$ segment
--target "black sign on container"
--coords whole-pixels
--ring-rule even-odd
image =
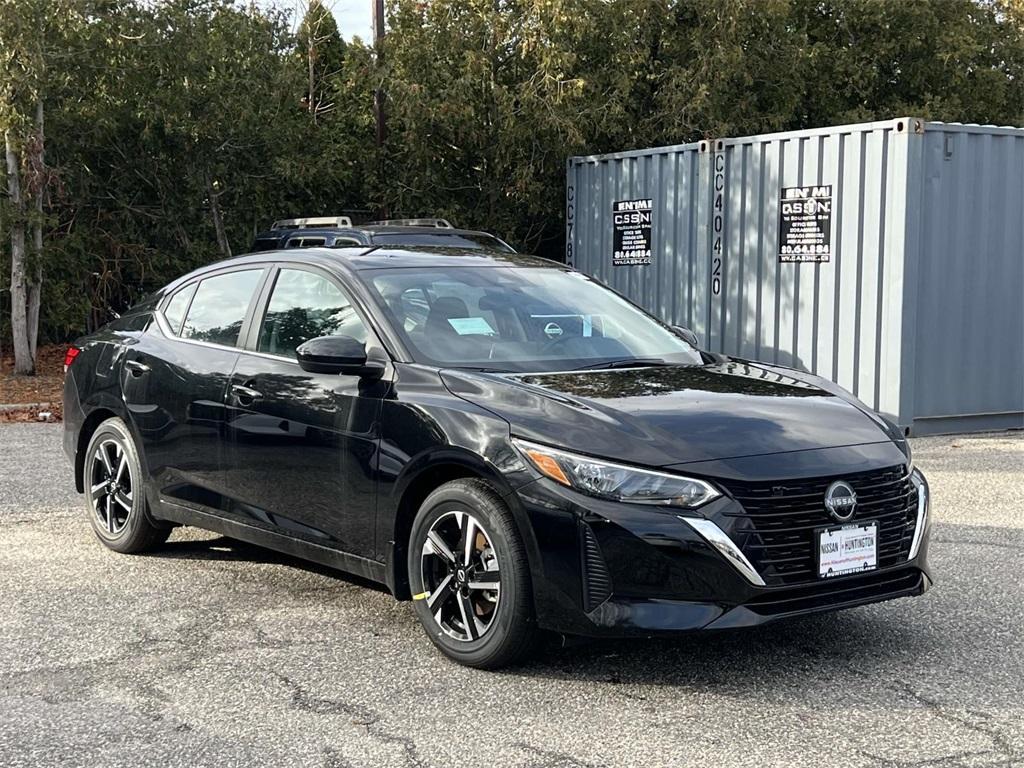
[[[613,247],[612,262],[613,266],[647,265],[651,264],[652,250],[652,215],[653,201],[649,199],[640,199],[613,202]]]
[[[779,262],[829,262],[831,253],[832,189],[831,185],[782,188],[781,192],[779,222]]]

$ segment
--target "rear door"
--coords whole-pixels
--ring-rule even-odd
[[[374,550],[376,490],[375,473],[381,403],[391,372],[382,381],[368,382],[356,376],[316,374],[303,371],[296,362],[295,350],[303,341],[320,336],[347,335],[364,342],[368,348],[381,345],[337,277],[313,267],[283,264],[268,281],[260,306],[264,306],[232,373],[229,394],[228,428],[231,444],[227,465],[233,512],[245,521],[371,559],[380,559]]]
[[[260,288],[270,268],[260,265],[249,265],[204,275],[178,289],[164,300],[156,314],[157,324],[127,348],[121,373],[124,398],[142,444],[145,459],[155,492],[168,500],[224,511],[225,410],[228,381],[238,357],[238,346],[252,318]]]

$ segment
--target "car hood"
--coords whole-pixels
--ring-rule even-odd
[[[501,374],[446,370],[441,375],[450,392],[508,420],[515,436],[589,454],[647,466],[656,466],[891,441],[896,438],[882,420],[836,386],[812,375],[743,361],[730,360],[710,365],[637,368],[538,374]]]

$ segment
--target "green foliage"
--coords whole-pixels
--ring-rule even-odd
[[[488,0],[441,0],[432,3],[398,2],[392,5],[384,75],[388,98],[388,141],[385,149],[386,169],[375,194],[398,214],[445,216],[465,226],[485,228],[534,251],[545,236],[554,237],[562,205],[561,175],[567,154],[585,149],[585,135],[579,114],[588,110],[581,85],[573,75],[577,47],[593,27],[564,9],[575,4],[544,0],[499,7]]]
[[[391,0],[381,59],[358,38],[345,45],[325,4],[314,0],[293,33],[286,13],[238,0],[8,0],[0,4],[0,126],[28,137],[36,98],[45,102],[50,177],[44,259],[43,337],[60,338],[80,332],[90,309],[98,319],[107,304],[118,310],[187,269],[246,249],[254,234],[276,217],[340,213],[441,216],[496,233],[523,249],[561,256],[565,158],[580,154],[906,115],[967,122],[1024,123],[1024,5],[1021,0],[536,0]],[[382,149],[375,147],[373,95],[378,85],[386,91],[387,137]],[[9,276],[9,245],[0,232],[0,290]]]

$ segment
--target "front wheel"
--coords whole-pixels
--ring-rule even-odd
[[[102,422],[91,437],[84,459],[84,470],[86,505],[92,527],[99,540],[110,549],[123,553],[137,553],[161,544],[167,539],[171,527],[153,522],[147,512],[142,469],[132,435],[122,420],[115,417]]]
[[[491,486],[482,480],[466,479],[449,482],[433,492],[421,505],[411,532],[408,567],[416,614],[431,640],[447,656],[464,665],[491,670],[521,660],[535,647],[538,634],[533,610],[531,582],[525,549],[510,510]]]

